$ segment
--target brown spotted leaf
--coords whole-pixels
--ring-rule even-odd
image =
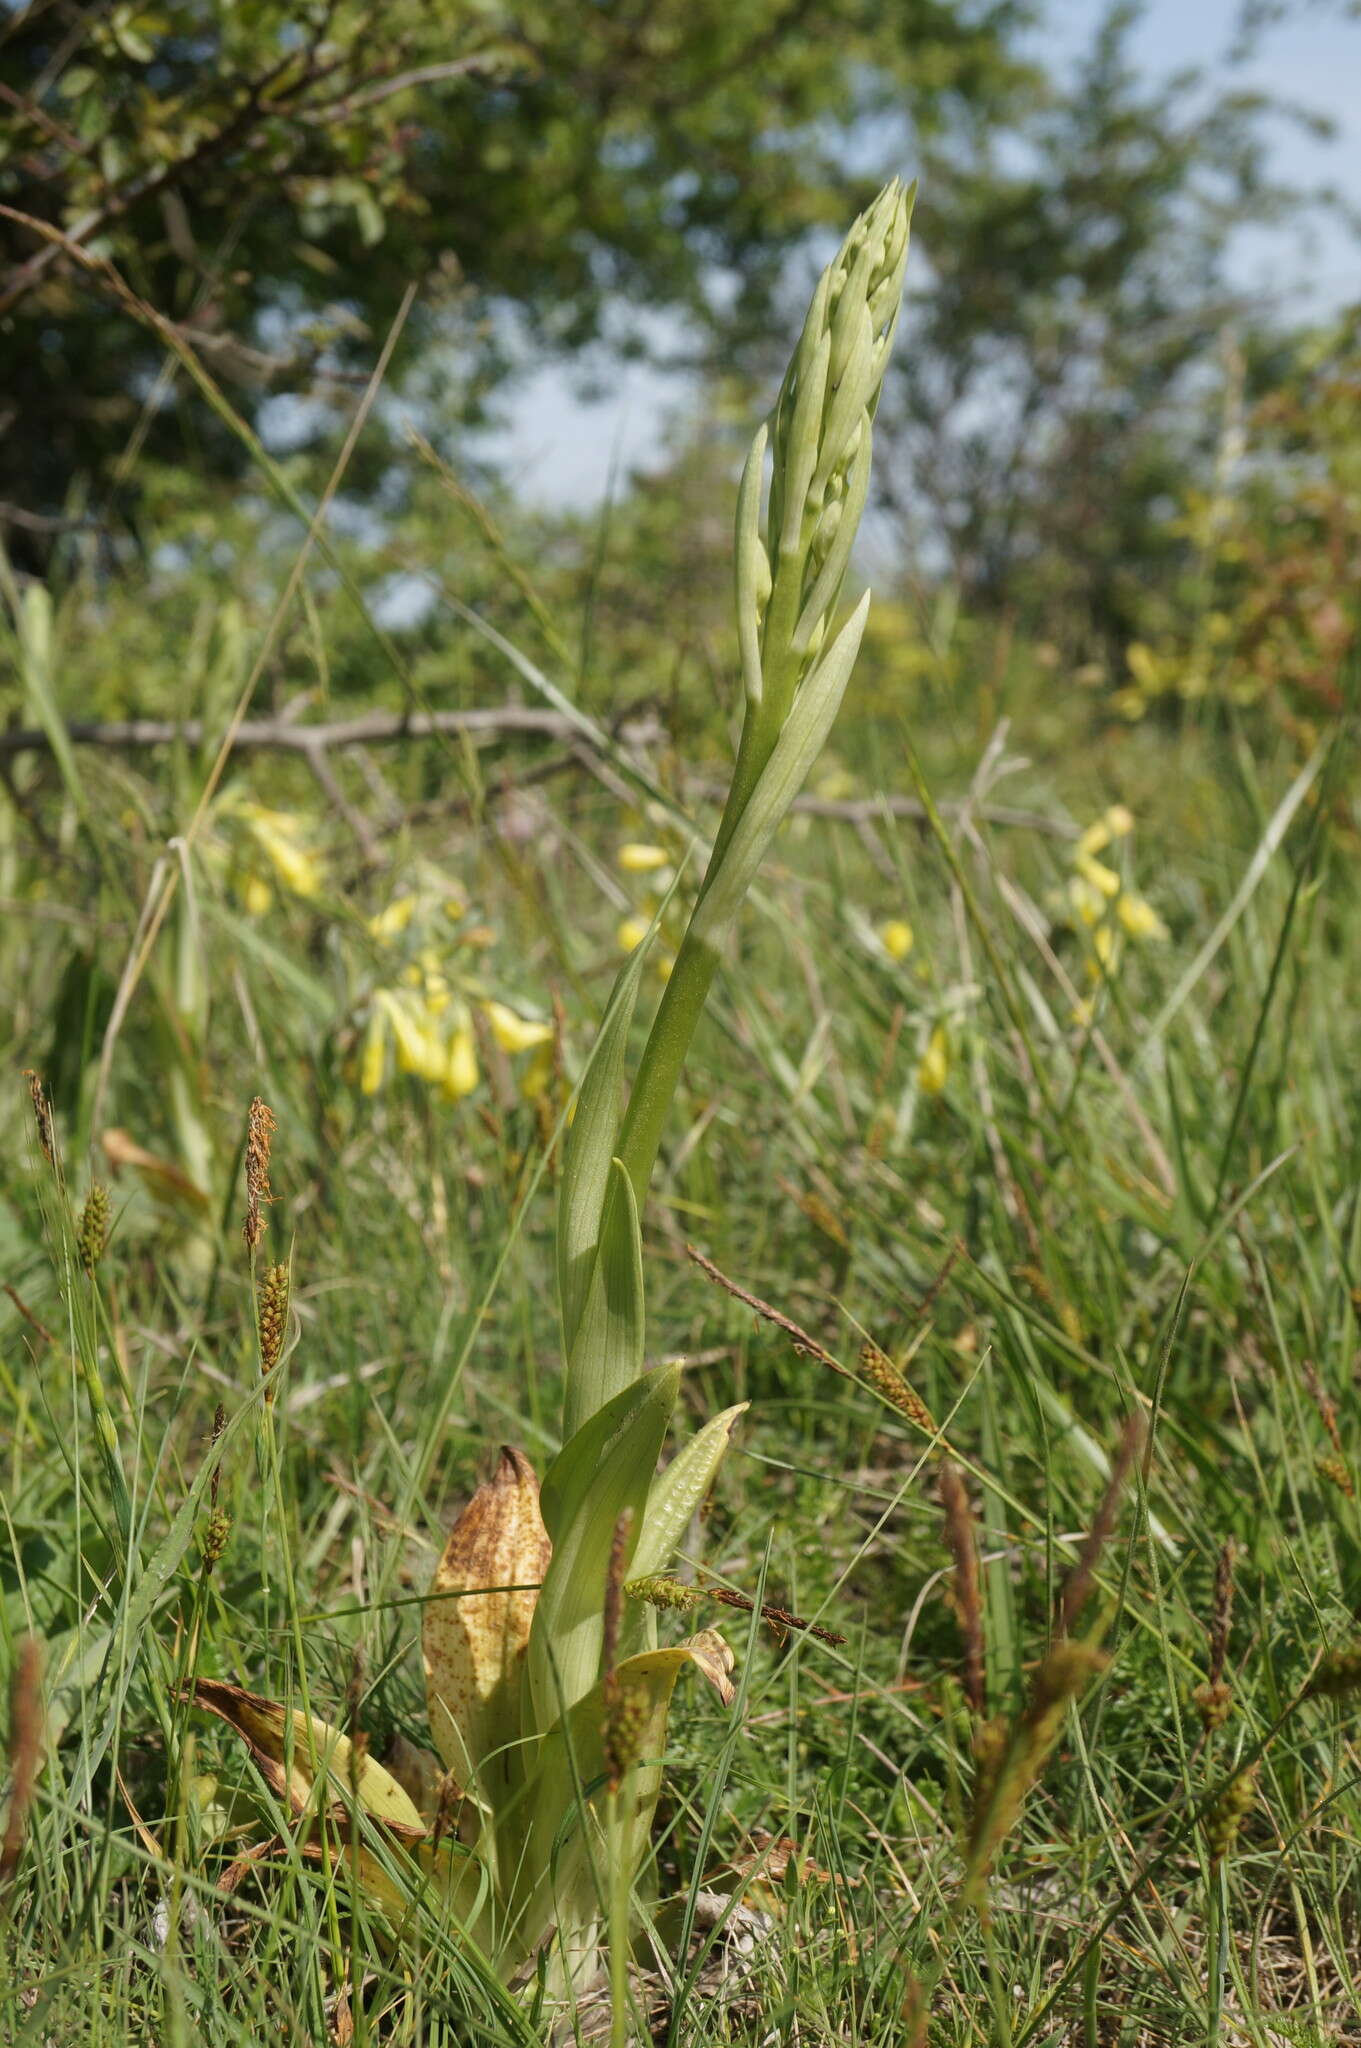
[[[704,1678],[711,1684],[725,1707],[731,1706],[737,1693],[730,1676],[735,1666],[734,1653],[720,1632],[715,1629],[706,1629],[689,1638],[683,1647],[688,1650],[696,1667]]]
[[[476,1492],[456,1522],[433,1579],[423,1621],[422,1641],[430,1725],[437,1750],[460,1784],[493,1803],[517,1781],[520,1669],[541,1582],[552,1551],[540,1511],[538,1482],[530,1462],[516,1449],[503,1447],[495,1474]]]
[[[222,1681],[200,1680],[191,1689],[193,1703],[218,1716],[246,1742],[271,1789],[299,1815],[325,1807],[345,1813],[354,1803],[403,1839],[416,1840],[426,1832],[417,1807],[391,1774],[331,1725]]]

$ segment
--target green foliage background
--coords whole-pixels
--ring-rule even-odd
[[[1354,1429],[1361,1274],[1355,676],[1358,373],[1354,313],[1301,330],[1232,293],[1224,251],[1234,221],[1305,216],[1261,171],[1262,107],[1225,75],[1197,94],[1137,74],[1128,13],[1111,13],[1076,77],[1044,76],[1016,7],[731,6],[29,9],[5,22],[0,480],[6,634],[0,689],[0,1044],[9,1076],[0,1193],[3,1657],[44,1642],[44,1764],[4,1913],[0,2028],[14,2041],[326,2039],[344,2028],[389,2042],[539,2039],[442,1923],[422,1921],[413,1965],[330,1872],[293,1853],[220,1893],[245,1825],[280,1819],[251,1768],[173,1700],[191,1670],[355,1717],[377,1753],[422,1722],[415,1607],[446,1525],[498,1440],[546,1455],[557,1409],[547,1143],[649,884],[618,852],[713,829],[735,715],[730,540],[736,466],[788,350],[807,266],[890,164],[923,172],[900,367],[884,401],[872,620],[846,712],[766,875],[698,1043],[646,1225],[654,1357],[685,1355],[692,1413],[753,1403],[694,1553],[716,1581],[845,1633],[844,1648],[730,1626],[744,1682],[737,1709],[678,1713],[641,2002],[660,2038],[912,2042],[912,1983],[936,1969],[933,2042],[1345,2042],[1357,2030],[1358,1850],[1354,1701],[1299,1700],[1319,1653],[1353,1640],[1361,1591]],[[989,1715],[1020,1710],[1127,1413],[1148,1425],[1087,1610],[1110,1654],[999,1859],[987,1915],[952,1920],[976,1760],[930,1438],[880,1399],[858,1363],[867,1332],[900,1363],[961,1464],[979,1525]],[[545,514],[469,455],[467,435],[529,349],[580,349],[599,335],[685,352],[695,407],[601,515]],[[279,1486],[256,1447],[250,1281],[239,1238],[245,1109],[258,1093],[279,1117],[266,1254],[293,1262],[296,1338],[279,1399]],[[540,673],[597,729],[407,737],[309,758],[266,745],[213,763],[234,706],[269,725],[544,706]],[[364,1051],[381,990],[469,1021],[478,1083],[454,1099],[385,1050],[381,1087],[364,1091]],[[71,1200],[108,1179],[115,1226],[95,1291],[72,1261],[66,1205],[33,1136],[24,1069],[45,1077]],[[1080,907],[1079,835],[1119,804],[1133,820],[1094,856],[1116,877],[1104,966]],[[1227,1725],[1200,1725],[1217,1560],[1236,1545]],[[686,1242],[815,1335],[853,1376],[841,1380],[701,1277]],[[1214,1859],[1196,1812],[1247,1759],[1261,1766],[1233,1854]],[[200,720],[192,740],[61,746],[66,724]],[[219,1482],[233,1533],[211,1574],[202,1564],[217,1403],[232,1416]],[[496,1039],[491,1002],[557,1031],[547,1072]],[[418,624],[375,630],[376,599],[411,576],[438,591]],[[418,291],[352,454],[340,451],[409,284]],[[262,455],[250,433],[293,397],[299,439]],[[736,1932],[685,1942],[713,1893],[735,1900]],[[1136,897],[1166,930],[1137,941],[1117,921]],[[303,555],[309,517],[337,484],[324,542]],[[778,1880],[759,1861],[788,1837],[800,1853]]]

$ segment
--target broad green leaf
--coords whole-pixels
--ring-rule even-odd
[[[630,1564],[630,1577],[639,1578],[664,1573],[671,1564],[677,1544],[707,1492],[728,1445],[733,1425],[749,1404],[739,1403],[722,1412],[702,1428],[653,1481],[644,1515],[643,1527]],[[644,1602],[629,1601],[623,1618],[620,1646],[622,1656],[656,1649],[656,1612]]]
[[[479,1487],[456,1522],[434,1576],[421,1626],[430,1726],[436,1747],[461,1789],[494,1805],[501,1802],[517,1774],[521,1668],[539,1585],[548,1566],[551,1548],[540,1512],[538,1483],[527,1458],[506,1446],[492,1478]]]
[[[589,1420],[562,1450],[544,1484],[543,1511],[554,1549],[534,1614],[527,1658],[529,1712],[524,1731],[549,1729],[593,1685],[600,1674],[603,1634],[603,1604],[615,1527],[622,1512],[632,1513],[635,1542],[680,1384],[680,1368],[672,1366],[644,1376]]]
[[[586,1300],[569,1353],[564,1394],[563,1432],[567,1441],[620,1391],[635,1383],[644,1371],[645,1311],[641,1234],[637,1204],[630,1178],[618,1159],[610,1161],[608,1185]]]
[[[663,1573],[670,1565],[677,1542],[705,1496],[727,1448],[735,1422],[750,1406],[744,1401],[727,1408],[703,1427],[654,1480],[649,1494],[642,1531],[634,1552],[632,1567],[634,1577]]]
[[[645,946],[632,951],[616,981],[578,1093],[575,1114],[565,1143],[557,1220],[557,1274],[565,1356],[570,1359],[589,1291],[621,1116],[621,1095],[628,1035],[638,990]]]
[[[716,1631],[704,1631],[684,1644],[628,1658],[615,1669],[609,1687],[600,1679],[552,1728],[541,1749],[537,1769],[530,1785],[518,1897],[511,1902],[515,1946],[532,1951],[551,1925],[567,1938],[600,1919],[603,1903],[597,1894],[597,1871],[604,1880],[606,1857],[620,1857],[632,1885],[648,1852],[653,1815],[661,1781],[669,1712],[676,1679],[691,1664],[731,1703],[731,1652]],[[607,1746],[614,1770],[620,1773],[615,1790],[614,1832],[591,1843],[581,1825],[581,1800],[596,1802],[608,1787]]]

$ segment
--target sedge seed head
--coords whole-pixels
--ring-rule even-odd
[[[1233,1691],[1229,1684],[1222,1680],[1215,1682],[1206,1682],[1197,1687],[1192,1695],[1192,1700],[1206,1733],[1214,1732],[1225,1725],[1232,1711]]]
[[[1254,1802],[1256,1795],[1257,1765],[1236,1774],[1225,1788],[1205,1818],[1204,1826],[1212,1862],[1218,1864],[1231,1853],[1244,1821]]]
[[[289,1268],[285,1263],[268,1268],[259,1292],[258,1311],[258,1330],[261,1373],[268,1379],[277,1366],[281,1355],[286,1331],[290,1289]],[[266,1400],[272,1400],[272,1389],[266,1395]]]
[[[110,1227],[110,1199],[108,1187],[96,1180],[91,1185],[82,1208],[76,1235],[77,1252],[86,1274],[92,1276],[107,1247]]]
[[[1351,1475],[1342,1457],[1334,1454],[1320,1456],[1316,1463],[1316,1469],[1320,1477],[1333,1486],[1347,1498],[1355,1498],[1355,1487]]]
[[[1306,1686],[1304,1696],[1308,1698],[1342,1698],[1361,1688],[1361,1643],[1354,1643],[1345,1647],[1327,1652]]]
[[[205,1568],[211,1570],[220,1560],[226,1549],[232,1527],[232,1517],[223,1509],[215,1507],[210,1514],[203,1539],[201,1555]]]
[[[608,1789],[612,1792],[617,1791],[628,1771],[637,1760],[647,1721],[647,1696],[644,1690],[613,1672],[604,1685],[605,1717],[603,1732],[603,1751]]]
[[[643,1601],[661,1610],[688,1612],[694,1609],[702,1597],[698,1589],[663,1575],[639,1577],[625,1583],[624,1591],[631,1598]]]
[[[862,1348],[860,1356],[862,1368],[867,1379],[885,1401],[925,1434],[935,1436],[935,1423],[925,1403],[879,1346],[870,1339]]]
[[[245,1168],[247,1206],[243,1235],[248,1250],[254,1254],[263,1233],[262,1206],[273,1200],[269,1177],[272,1137],[277,1127],[273,1112],[260,1097],[252,1100],[248,1116]]]

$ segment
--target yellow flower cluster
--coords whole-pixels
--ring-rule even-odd
[[[1125,805],[1113,805],[1082,832],[1075,845],[1065,904],[1068,923],[1082,936],[1089,980],[1098,984],[1112,977],[1119,970],[1122,940],[1162,940],[1168,936],[1166,926],[1152,905],[1128,884],[1118,869],[1099,857],[1133,832],[1134,818]],[[1086,1004],[1078,1021],[1090,1022]]]
[[[357,1072],[362,1094],[377,1094],[393,1066],[398,1073],[412,1074],[440,1090],[445,1099],[453,1102],[475,1091],[481,1076],[472,1012],[479,1010],[497,1046],[511,1056],[534,1050],[546,1054],[554,1036],[548,1022],[530,1019],[468,981],[452,984],[440,946],[428,942],[421,945],[393,984],[373,989]],[[418,915],[423,929],[438,910],[456,921],[466,915],[466,907],[452,891],[401,895],[367,923],[368,934],[383,945],[404,937]],[[520,1083],[528,1095],[541,1092],[551,1076],[551,1054],[531,1063]],[[491,934],[476,926],[460,935],[463,946],[487,941]]]
[[[663,845],[629,840],[618,847],[616,857],[618,866],[626,874],[648,876],[649,887],[639,907],[624,916],[616,929],[616,942],[622,952],[632,952],[646,940],[654,917],[674,879],[673,855]],[[667,980],[675,963],[675,952],[670,946],[658,946],[653,963],[660,979]],[[675,927],[674,935],[677,940],[685,912],[683,907],[671,922]]]
[[[307,845],[308,827],[298,815],[267,807],[228,791],[216,805],[214,823],[226,827],[229,844],[227,858],[233,882],[249,915],[264,916],[272,907],[277,886],[306,901],[318,897],[325,881],[325,862]]]

